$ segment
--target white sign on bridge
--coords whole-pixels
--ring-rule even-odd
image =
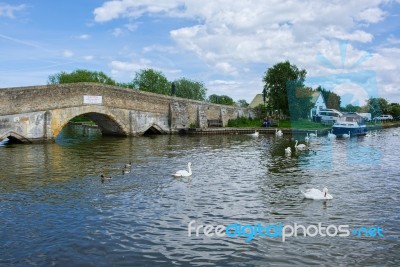
[[[83,102],[85,104],[102,104],[102,96],[98,96],[84,95]]]

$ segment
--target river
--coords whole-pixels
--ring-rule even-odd
[[[126,138],[102,137],[97,130],[73,126],[65,128],[54,144],[16,144],[0,143],[0,228],[0,266],[196,266],[309,266],[314,265],[337,266],[400,266],[400,171],[397,150],[400,137],[392,135],[395,129],[380,130],[378,136],[331,140],[322,135],[311,141],[312,150],[285,156],[283,148],[294,145],[294,139],[304,140],[304,136],[288,136],[260,135],[257,139],[247,135],[182,136],[172,135]],[[221,237],[212,231],[219,225],[227,227],[257,226],[285,226],[287,230],[285,240],[274,231],[249,237],[250,227],[240,237],[233,229],[228,233],[221,231]],[[300,191],[312,187],[320,189],[327,186],[334,199],[322,201],[304,199]],[[186,169],[188,161],[192,163],[192,177],[176,178],[170,176],[178,170]],[[299,232],[297,237],[288,235],[295,223],[310,229],[307,236]],[[317,226],[328,227],[330,235],[323,236],[314,231]],[[348,235],[339,236],[340,231],[334,234],[340,225],[348,230]],[[123,173],[124,165],[129,162],[133,164],[130,173]],[[101,183],[100,174],[113,177]],[[208,227],[207,236],[200,224]]]

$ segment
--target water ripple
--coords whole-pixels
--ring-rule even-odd
[[[19,145],[0,144],[0,184],[0,221],[1,229],[0,265],[67,265],[108,266],[113,265],[194,266],[325,265],[398,265],[400,261],[398,254],[400,247],[398,225],[400,218],[400,172],[392,148],[398,141],[390,130],[382,130],[379,137],[329,141],[321,137],[311,144],[313,151],[284,155],[284,148],[295,144],[289,137],[277,138],[263,134],[257,140],[245,135],[215,136],[161,136],[149,138],[106,138],[93,134],[78,138],[68,137],[53,144]],[[266,225],[273,223],[315,225],[321,222],[324,226],[346,224],[351,228],[379,226],[384,228],[384,237],[289,237],[284,243],[280,238],[258,237],[247,243],[244,237],[208,237],[203,234],[188,236],[188,223],[195,220],[197,225],[261,224]],[[329,202],[304,200],[299,189],[311,187],[321,188],[326,186],[335,198]],[[175,178],[170,175],[177,170],[185,168],[190,160],[194,176],[187,178]],[[134,163],[131,172],[124,175],[121,171],[128,162]],[[114,178],[101,183],[100,174],[110,175]]]

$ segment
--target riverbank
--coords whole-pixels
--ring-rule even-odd
[[[193,128],[183,129],[179,132],[182,134],[196,135],[219,134],[251,134],[256,131],[262,134],[275,134],[276,129],[280,129],[283,134],[296,134],[317,133],[317,135],[326,135],[331,128],[321,129],[316,130],[308,129],[302,129],[280,128],[272,128],[274,127],[267,128],[263,127],[255,128],[246,128],[224,127],[214,127],[212,128]]]
[[[261,134],[275,134],[276,129],[280,129],[283,134],[299,134],[316,133],[321,136],[326,135],[331,131],[332,127],[326,127],[317,129],[309,128],[294,128],[272,127],[214,127],[210,127],[206,128],[187,128],[179,130],[179,134],[200,135],[223,134],[249,134],[253,133],[257,131]],[[367,125],[368,131],[374,131],[387,128],[400,127],[400,122],[396,122],[394,123],[388,123],[372,125]],[[89,128],[99,128],[96,124],[85,122],[68,122],[74,125],[80,125]]]
[[[320,129],[310,129],[290,128],[268,127],[269,128],[261,127],[250,127],[246,128],[238,127],[210,127],[208,128],[193,128],[181,129],[179,133],[181,134],[198,135],[221,134],[249,134],[253,133],[257,131],[261,134],[275,134],[276,129],[280,129],[283,134],[296,134],[317,133],[317,135],[327,135],[332,128],[333,127],[328,127]],[[394,123],[388,123],[373,125],[367,125],[368,131],[374,131],[389,128],[400,127],[400,122],[396,122]]]

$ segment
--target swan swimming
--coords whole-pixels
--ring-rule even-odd
[[[298,140],[295,140],[295,148],[299,150],[303,150],[307,149],[307,146],[304,144],[299,144],[298,146]]]
[[[315,132],[316,133],[310,133],[309,136],[313,138],[313,137],[317,137],[317,133],[318,133],[316,129]]]
[[[289,156],[290,154],[291,156],[291,147],[287,147],[285,150],[285,155]]]
[[[332,195],[328,194],[328,190],[325,186],[321,192],[320,190],[314,188],[308,189],[304,192],[305,191],[301,191],[305,198],[309,199],[320,200],[333,199]]]
[[[328,132],[328,138],[331,139],[335,139],[336,137],[336,135],[332,133],[332,130]]]
[[[253,132],[255,133],[249,134],[254,137],[258,137],[259,136],[259,132],[257,131]]]
[[[350,132],[349,130],[348,134],[343,134],[342,137],[345,138],[349,138],[350,136]]]
[[[305,138],[305,142],[308,143],[309,141],[309,134],[307,133]]]
[[[184,170],[180,170],[178,171],[174,174],[173,175],[173,176],[178,177],[187,177],[192,175],[191,164],[191,162],[189,162],[188,165],[188,171]]]
[[[283,132],[279,129],[280,130],[276,129],[275,128],[276,131],[275,132],[276,136],[283,136]]]

